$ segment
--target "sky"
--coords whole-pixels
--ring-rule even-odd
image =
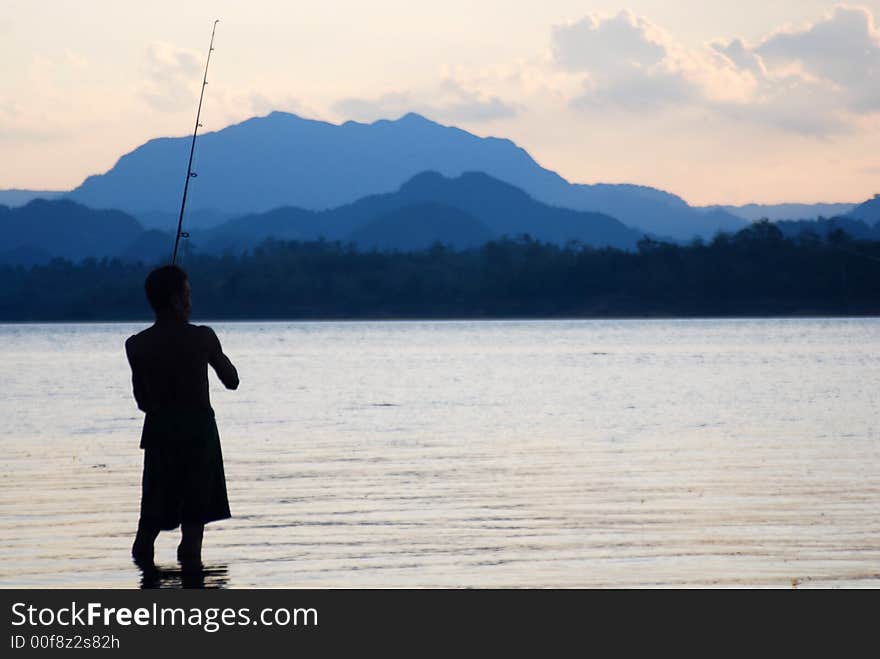
[[[443,0],[204,1],[52,0],[4,0],[0,6],[0,59],[4,66],[0,98],[0,189],[69,190],[89,175],[108,171],[120,156],[154,137],[191,135],[212,21],[219,18],[202,119],[206,131],[278,110],[335,123],[397,118],[411,111],[482,136],[507,137],[526,149],[540,164],[577,183],[635,183],[669,190],[693,204],[860,202],[880,191],[880,0],[857,0],[848,4],[808,0],[629,0],[624,3],[588,0]]]

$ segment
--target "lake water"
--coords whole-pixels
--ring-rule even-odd
[[[212,323],[242,378],[239,391],[225,391],[211,372],[212,398],[221,435],[233,518],[207,526],[205,537],[206,586],[235,587],[880,587],[880,320],[873,319],[282,323]],[[122,342],[145,325],[123,324],[0,324],[0,587],[137,587],[142,577],[128,557],[138,512],[142,453],[138,447],[142,416],[134,404]],[[174,557],[178,531],[158,540],[159,585],[181,585]]]

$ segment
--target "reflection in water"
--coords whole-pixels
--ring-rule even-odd
[[[162,567],[151,564],[138,564],[141,574],[140,589],[179,589],[183,588],[204,589],[222,589],[228,587],[228,567],[224,564],[205,566],[200,564],[169,567]]]

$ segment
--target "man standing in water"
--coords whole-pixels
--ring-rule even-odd
[[[182,539],[177,550],[178,560],[185,566],[200,566],[204,524],[230,517],[219,436],[209,398],[207,364],[211,365],[227,389],[236,389],[240,383],[236,369],[222,350],[217,336],[210,327],[190,324],[191,288],[185,272],[173,264],[154,269],[145,279],[145,292],[156,318],[152,326],[127,339],[125,349],[132,372],[134,396],[140,410],[146,413],[140,446],[145,450],[140,518],[131,556],[139,564],[152,566],[155,540],[161,530],[182,529]]]

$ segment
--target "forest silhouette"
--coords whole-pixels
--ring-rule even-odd
[[[299,242],[266,241],[243,255],[200,255],[196,245],[189,246],[181,261],[199,295],[193,317],[216,319],[340,319],[760,316],[811,315],[871,315],[880,313],[880,241],[852,239],[839,228],[823,236],[808,232],[789,238],[774,224],[762,220],[734,234],[718,234],[709,242],[698,240],[682,246],[643,238],[634,252],[611,248],[596,249],[573,242],[563,246],[540,242],[526,235],[491,241],[478,248],[459,250],[440,244],[418,251],[363,251],[350,244],[323,241]],[[106,259],[87,259],[77,264],[60,258],[36,267],[0,266],[0,319],[7,321],[69,321],[138,320],[151,317],[141,291],[145,274],[155,265]]]

